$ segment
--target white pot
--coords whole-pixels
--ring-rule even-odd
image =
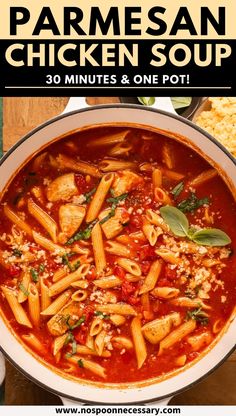
[[[66,404],[72,404],[67,399],[79,402],[86,402],[96,404],[133,404],[155,402],[162,400],[159,404],[166,403],[165,399],[191,386],[215,369],[235,348],[236,321],[232,321],[224,333],[202,358],[188,366],[183,370],[177,372],[170,377],[158,382],[150,380],[146,382],[130,384],[124,387],[120,385],[107,385],[103,383],[97,383],[78,381],[63,377],[44,364],[27,350],[14,335],[2,318],[0,318],[1,349],[8,359],[24,374],[38,384],[54,393],[64,397]],[[231,187],[236,187],[236,165],[232,156],[217,142],[205,132],[190,122],[176,115],[139,106],[114,104],[88,108],[61,115],[43,124],[28,134],[12,147],[0,162],[0,190],[1,192],[13,174],[31,155],[56,138],[70,131],[93,125],[116,123],[121,124],[131,123],[137,125],[165,130],[179,135],[180,140],[188,139],[190,145],[201,150],[207,157],[213,166],[219,165],[231,182]]]

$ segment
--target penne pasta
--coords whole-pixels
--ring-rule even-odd
[[[81,345],[77,344],[77,354],[88,355],[94,356],[98,356],[98,354],[92,347],[92,349],[84,345]],[[100,356],[104,358],[108,358],[111,357],[111,352],[107,350],[103,350]]]
[[[22,335],[22,339],[31,347],[35,350],[39,352],[45,352],[45,348],[41,341],[32,333],[28,333],[30,334],[24,334]]]
[[[172,170],[174,167],[175,163],[173,151],[170,146],[166,142],[163,146],[162,151],[162,158],[163,162],[167,167],[168,169]]]
[[[94,318],[91,324],[89,332],[89,335],[93,337],[96,336],[102,331],[103,327],[103,322],[101,318],[97,317],[95,318]]]
[[[106,375],[105,368],[101,366],[101,365],[94,362],[78,355],[74,355],[70,357],[65,357],[67,360],[71,362],[76,364],[78,368],[78,362],[82,363],[81,364],[81,367],[86,369],[99,376],[105,379],[106,377]]]
[[[210,169],[206,170],[201,173],[193,179],[190,181],[188,185],[191,187],[196,187],[200,186],[206,182],[212,179],[218,175],[217,171],[214,169]]]
[[[162,171],[160,169],[156,168],[155,168],[152,173],[152,179],[153,187],[156,188],[160,188],[162,185]]]
[[[187,297],[180,297],[176,299],[171,299],[171,304],[178,306],[190,308],[200,308],[208,310],[212,309],[211,306],[207,305],[199,298],[192,299]]]
[[[66,339],[67,341],[68,333],[64,334],[55,338],[53,342],[53,345],[52,352],[55,357],[61,350],[65,344]]]
[[[216,334],[222,330],[223,326],[223,320],[221,319],[217,319],[213,324],[212,330],[213,334]]]
[[[126,136],[129,134],[129,130],[125,130],[125,131],[107,135],[100,137],[97,139],[92,140],[87,143],[87,147],[100,147],[108,145],[111,145],[123,142],[126,138]]]
[[[29,328],[32,328],[32,325],[25,311],[20,303],[18,303],[16,295],[14,290],[3,286],[1,286],[1,289],[10,307],[17,322],[21,325],[23,325]]]
[[[3,206],[4,213],[9,220],[11,221],[22,230],[29,236],[32,236],[32,231],[30,226],[23,220],[6,204]]]
[[[17,299],[19,303],[22,303],[26,301],[28,297],[28,288],[30,281],[31,280],[30,275],[28,271],[26,271],[22,273],[21,277],[21,281],[19,285],[19,290]]]
[[[40,306],[39,295],[37,287],[34,283],[30,283],[28,289],[29,293],[28,298],[29,314],[32,322],[34,326],[38,327],[39,326],[40,318]]]
[[[162,189],[163,188],[157,187],[155,188],[154,189],[154,197],[155,201],[159,202],[162,205],[173,205],[170,197],[167,192]]]
[[[144,277],[142,276],[135,276],[129,273],[126,273],[125,280],[127,280],[129,282],[137,282],[144,279]]]
[[[96,223],[92,230],[91,235],[93,249],[95,262],[97,273],[100,274],[103,272],[106,266],[106,259],[103,241],[101,227],[99,223]]]
[[[76,281],[72,283],[71,282],[71,287],[75,288],[86,289],[88,286],[89,285],[88,281],[84,280],[79,280],[77,281]]]
[[[50,297],[55,296],[60,293],[64,291],[66,289],[74,282],[84,277],[88,274],[91,265],[85,264],[79,267],[76,271],[71,273],[63,278],[52,285],[50,286],[49,291],[49,295]]]
[[[114,157],[123,155],[124,156],[128,156],[130,151],[132,150],[132,145],[130,143],[124,142],[123,143],[119,143],[117,144],[108,151],[108,155]]]
[[[162,169],[163,176],[167,177],[167,178],[172,180],[175,181],[181,181],[185,176],[184,174],[171,170],[170,170],[163,168]]]
[[[143,224],[142,229],[144,234],[149,242],[151,246],[154,246],[156,244],[158,236],[158,234],[153,224],[151,224],[145,217],[143,220]],[[161,232],[162,234],[162,231]]]
[[[63,254],[64,254],[66,250],[62,247],[54,243],[50,240],[43,236],[37,232],[33,230],[32,233],[34,239],[37,244],[49,251],[58,253],[58,255]]]
[[[129,350],[133,348],[133,344],[131,340],[127,337],[123,336],[116,336],[112,338],[112,344],[113,344],[115,348],[121,349],[125,348],[123,349]]]
[[[119,258],[116,263],[129,273],[135,276],[141,276],[141,270],[140,266],[136,262],[126,258]]]
[[[105,247],[105,249],[108,253],[113,254],[119,256],[130,258],[131,256],[131,252],[130,248],[125,245],[120,243],[116,241],[107,241]]]
[[[78,290],[72,294],[71,299],[78,302],[83,302],[86,298],[87,300],[88,294],[88,292],[86,290],[80,289]]]
[[[51,299],[49,295],[49,289],[47,285],[45,284],[45,280],[44,276],[41,276],[39,280],[40,282],[41,301],[41,310],[43,311],[47,309],[51,303]]]
[[[148,274],[145,279],[140,289],[139,293],[140,295],[147,292],[151,291],[155,286],[161,271],[162,266],[162,262],[158,260],[157,260],[152,263],[152,264]]]
[[[159,256],[166,262],[172,264],[177,265],[181,263],[181,259],[177,256],[180,254],[177,252],[175,253],[170,250],[165,248],[163,248],[155,250],[155,253]]]
[[[169,228],[169,227],[164,221],[162,217],[153,210],[151,209],[147,209],[146,212],[146,217],[150,223],[156,226],[157,226],[163,230],[163,231],[168,233],[170,229]]]
[[[100,279],[95,279],[93,282],[94,285],[98,287],[103,289],[107,289],[119,286],[122,284],[122,280],[114,275],[109,275],[111,276],[107,276]]]
[[[122,160],[110,159],[105,159],[99,163],[99,167],[102,172],[113,172],[121,170],[130,169],[135,169],[137,168],[137,164],[135,162],[131,162]]]
[[[180,291],[179,289],[171,287],[156,287],[156,288],[152,290],[151,294],[156,297],[159,298],[167,299],[171,299],[176,297],[179,295]]]
[[[47,231],[54,243],[57,243],[57,238],[58,228],[56,222],[40,207],[31,199],[29,199],[28,202],[28,210],[31,215],[41,224],[43,228]]]
[[[130,305],[123,303],[117,303],[115,304],[97,305],[96,306],[96,310],[100,312],[102,312],[106,314],[112,314],[127,315],[136,316],[137,314],[137,313],[134,308]]]
[[[58,167],[61,169],[68,169],[77,172],[90,175],[94,177],[101,177],[101,175],[98,168],[94,165],[90,163],[79,160],[73,159],[63,154],[59,154],[56,158],[56,162]]]
[[[105,338],[107,334],[105,330],[101,330],[97,335],[94,342],[94,348],[99,357],[100,356],[101,356],[103,352],[105,344]]]
[[[114,178],[113,174],[110,173],[103,176],[99,184],[92,200],[89,206],[86,217],[86,222],[88,223],[94,221],[97,217],[104,201],[109,190],[112,184]]]
[[[141,323],[139,317],[134,317],[131,323],[131,332],[132,334],[135,351],[138,365],[138,369],[142,367],[145,361],[147,356],[147,352],[146,347],[141,328]]]
[[[126,321],[126,318],[124,316],[116,314],[114,314],[110,316],[110,320],[115,326],[119,326],[123,325]]]
[[[174,330],[162,340],[160,342],[159,350],[158,355],[162,355],[165,350],[168,349],[174,345],[178,342],[179,342],[184,338],[195,330],[196,326],[196,321],[194,320],[190,320],[182,324]]]

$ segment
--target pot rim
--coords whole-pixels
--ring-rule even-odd
[[[72,115],[79,113],[101,109],[121,108],[134,109],[156,113],[173,118],[189,126],[203,135],[217,146],[233,163],[236,167],[236,159],[228,152],[226,148],[208,133],[204,130],[190,121],[178,115],[172,114],[165,111],[133,104],[122,104],[116,103],[114,104],[107,104],[74,110],[70,112],[58,115],[46,121],[35,128],[25,135],[6,152],[0,161],[0,166],[4,163],[7,158],[24,142],[36,133],[53,123]],[[109,405],[115,404],[123,405],[127,404],[134,405],[145,403],[152,403],[180,393],[189,389],[194,385],[200,382],[214,371],[229,357],[236,348],[236,343],[217,363],[204,374],[187,385],[176,390],[171,391],[164,395],[145,400],[128,402],[123,401],[118,403],[109,403]],[[89,400],[85,400],[59,391],[53,388],[48,386],[30,374],[22,367],[10,356],[8,354],[0,344],[0,349],[8,360],[24,375],[32,381],[41,387],[59,396],[62,396],[74,401],[86,403],[93,405],[97,404],[102,405],[108,404],[108,402],[100,402]],[[140,387],[136,387],[137,391],[141,388]],[[221,337],[224,338],[224,333]],[[179,376],[177,375],[172,377]]]

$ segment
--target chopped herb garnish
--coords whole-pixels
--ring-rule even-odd
[[[113,203],[110,211],[100,222],[101,225],[108,221],[108,220],[114,216],[115,216],[115,213],[116,205],[113,205]]]
[[[69,316],[71,315],[67,316],[66,320],[66,324],[70,331],[71,331],[78,327],[84,322],[85,322],[85,318],[86,319],[84,315],[82,316],[81,317],[75,324],[71,325],[70,325],[69,321],[71,317]]]
[[[112,196],[114,197],[109,198],[106,200],[108,203],[112,203],[111,209],[109,213],[100,221],[100,224],[104,224],[107,221],[112,217],[115,216],[115,212],[116,208],[120,201],[122,201],[126,199],[128,195],[128,193],[125,193],[117,197]],[[114,195],[114,191],[111,190],[112,195]]]
[[[39,267],[39,272],[41,273],[45,271],[45,265],[44,264],[40,264]]]
[[[181,201],[177,206],[178,209],[185,213],[186,212],[191,212],[205,204],[209,204],[209,199],[210,198],[206,197],[202,199],[198,199],[195,193],[191,192],[191,193],[190,197],[186,199]]]
[[[107,315],[100,311],[95,311],[94,314],[102,319],[109,319],[110,317],[111,316]]]
[[[31,276],[34,282],[38,282],[39,274],[36,269],[32,268],[31,267],[30,272]]]
[[[170,192],[174,197],[175,198],[177,198],[183,190],[184,188],[184,184],[185,183],[181,182],[175,186]]]
[[[80,231],[77,233],[66,242],[66,245],[70,245],[77,241],[82,240],[86,240],[90,238],[92,230],[97,221],[97,218],[96,220],[90,223],[85,229]]]
[[[20,289],[26,297],[27,295],[28,297],[29,293],[23,284],[24,283],[19,283],[19,289]]]
[[[77,270],[80,265],[80,261],[78,260],[73,266],[70,262],[68,258],[69,257],[75,253],[67,253],[62,256],[62,263],[68,267],[71,272],[73,272]]]
[[[87,203],[90,202],[92,196],[96,191],[96,187],[94,188],[90,191],[88,193],[84,194],[85,199],[85,203],[86,201]]]
[[[72,333],[70,332],[68,332],[67,336],[64,342],[64,346],[68,345],[69,343],[73,341],[74,337]]]
[[[80,368],[84,368],[84,364],[82,359],[79,359],[77,362]]]
[[[195,320],[199,322],[203,325],[207,325],[209,321],[207,314],[203,311],[202,312],[202,307],[200,307],[191,311],[187,311],[186,318],[187,320],[191,319]]]
[[[71,354],[73,355],[76,354],[77,350],[77,343],[74,337],[73,336],[72,346],[72,350]]]
[[[125,200],[128,196],[128,193],[125,193],[121,195],[120,196],[108,198],[106,201],[109,203],[116,204],[116,205],[121,201]]]
[[[17,257],[21,257],[22,255],[22,251],[18,250],[20,249],[15,248],[14,250],[13,248],[13,255]]]

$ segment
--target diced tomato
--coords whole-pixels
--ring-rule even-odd
[[[122,297],[123,299],[127,299],[128,295],[129,295],[135,292],[136,288],[136,287],[133,283],[126,281],[125,280],[122,284],[121,289],[122,293]]]
[[[128,297],[128,303],[132,305],[136,305],[140,303],[140,297],[136,297],[135,295],[132,295]]]
[[[84,308],[83,313],[84,317],[85,316],[86,323],[88,323],[93,316],[94,314],[94,307],[92,305],[88,305]]]
[[[147,246],[142,247],[139,252],[139,257],[140,261],[147,260],[154,260],[156,257],[155,248],[150,246],[151,245],[147,245]]]
[[[81,326],[81,328],[77,330],[75,330],[73,334],[76,341],[80,344],[85,345],[86,343],[87,335],[87,331],[88,330],[84,331]]]
[[[18,266],[13,264],[11,265],[10,266],[8,270],[10,276],[13,277],[17,277],[19,276],[21,272],[21,268]]]
[[[80,193],[84,193],[86,190],[86,181],[84,176],[80,174],[75,174],[75,182],[78,189]]]
[[[142,227],[142,219],[141,215],[137,216],[138,215],[131,215],[130,220],[130,224],[139,229]]]
[[[159,287],[172,286],[173,284],[166,278],[160,278],[158,281],[158,285]]]
[[[125,271],[123,268],[117,265],[114,268],[113,272],[115,276],[116,276],[123,280],[125,279],[126,272]]]
[[[91,280],[91,281],[96,279],[97,277],[97,272],[95,266],[91,266],[91,267],[88,274],[87,274],[86,278],[89,280]]]
[[[149,261],[142,261],[141,265],[139,266],[141,266],[141,270],[144,275],[145,275],[149,272],[151,264],[151,262]]]
[[[165,268],[165,275],[166,279],[171,280],[175,280],[177,278],[177,274],[175,269],[170,269],[167,265]]]

